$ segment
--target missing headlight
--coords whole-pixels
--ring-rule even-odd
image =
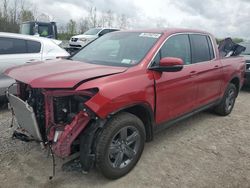
[[[63,97],[54,97],[53,101],[54,115],[54,122],[57,124],[61,124],[70,123],[73,119],[76,114],[80,111],[84,109],[84,103],[91,98],[88,96],[65,96]]]

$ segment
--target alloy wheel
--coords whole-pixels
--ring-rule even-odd
[[[140,135],[138,130],[134,127],[130,126],[126,126],[119,130],[115,135],[111,141],[109,148],[109,155],[108,153],[109,161],[110,165],[114,168],[124,168],[130,164],[130,163],[134,158],[138,152],[140,144]]]

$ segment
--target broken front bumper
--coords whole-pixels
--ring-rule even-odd
[[[71,153],[71,146],[72,144],[86,127],[89,122],[91,118],[90,118],[88,112],[80,111],[74,118],[70,124],[65,125],[63,129],[59,125],[60,129],[57,131],[57,126],[50,122],[46,126],[46,130],[50,131],[46,133],[51,136],[51,139],[47,141],[52,145],[52,149],[54,153],[58,156],[63,158],[69,156]],[[9,100],[10,106],[13,111],[17,121],[20,128],[25,130],[27,132],[37,141],[43,144],[42,136],[36,119],[36,115],[32,107],[26,102],[12,94],[6,93]]]
[[[27,103],[12,94],[9,94],[7,95],[9,100],[10,106],[14,112],[16,119],[20,128],[25,130],[26,131],[36,140],[42,143],[42,138],[36,119],[35,114],[32,107]]]

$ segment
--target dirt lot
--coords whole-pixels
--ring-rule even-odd
[[[56,158],[56,177],[51,181],[47,179],[51,175],[52,164],[45,151],[41,151],[38,144],[34,143],[23,143],[19,141],[11,139],[13,128],[10,128],[10,113],[6,110],[1,110],[0,115],[0,187],[81,187],[250,187],[250,108],[250,91],[242,91],[239,96],[233,112],[229,117],[220,117],[207,112],[202,113],[175,125],[157,135],[154,141],[147,144],[141,159],[135,169],[125,177],[115,181],[110,181],[104,178],[94,169],[87,175],[77,172],[63,172],[61,169],[62,160]]]

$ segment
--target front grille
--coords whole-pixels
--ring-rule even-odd
[[[73,42],[77,42],[78,38],[71,38],[72,43]]]

